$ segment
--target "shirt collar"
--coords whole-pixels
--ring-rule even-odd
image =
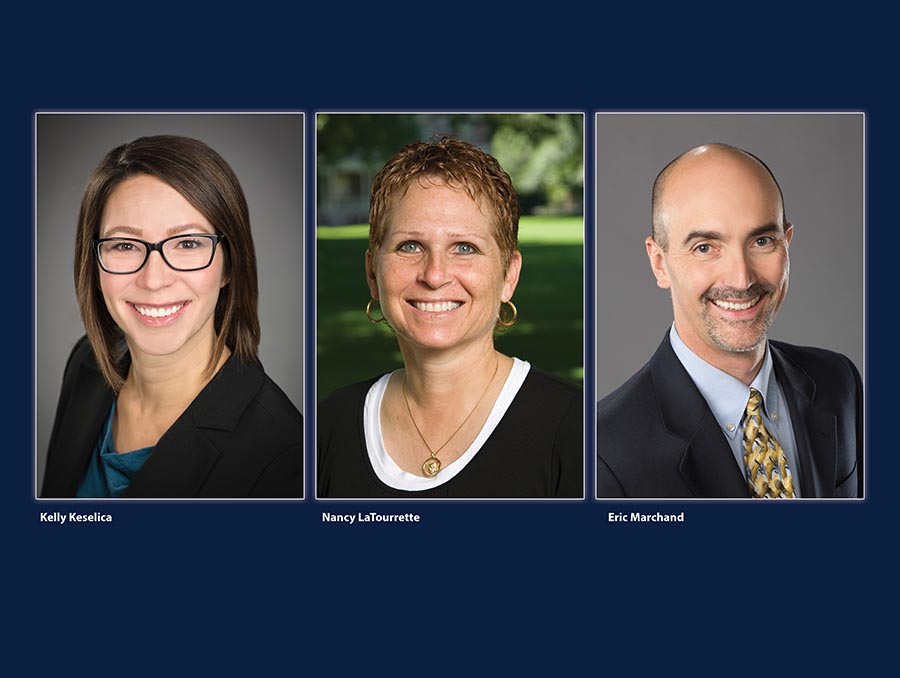
[[[767,344],[763,363],[758,373],[749,387],[737,379],[708,363],[696,355],[681,339],[673,324],[670,331],[670,340],[673,350],[706,401],[723,432],[729,437],[734,437],[740,429],[751,387],[759,391],[763,396],[763,408],[777,398],[771,353]]]

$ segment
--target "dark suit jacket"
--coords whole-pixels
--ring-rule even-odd
[[[597,452],[597,496],[601,497],[677,498],[682,497],[750,497],[746,481],[711,410],[672,349],[668,333],[650,361],[621,387],[598,403]],[[863,412],[861,379],[853,363],[844,356],[828,351],[770,341],[775,373],[787,401],[795,436],[800,469],[800,489],[803,497],[855,497],[863,495]]]
[[[123,496],[128,497],[174,498],[201,497],[207,498],[272,497],[298,498],[302,496],[302,417],[278,386],[267,377],[259,365],[241,363],[231,357],[159,441]],[[49,447],[42,497],[74,497],[83,478],[93,450],[112,405],[114,394],[103,378],[86,338],[81,338],[68,360]]]

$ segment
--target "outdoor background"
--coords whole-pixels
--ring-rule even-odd
[[[369,297],[364,265],[367,246],[369,192],[372,178],[394,153],[407,144],[445,134],[467,140],[494,156],[510,175],[523,209],[518,238],[524,266],[513,301],[520,312],[515,326],[496,336],[497,349],[582,386],[583,380],[583,245],[584,119],[582,114],[319,114],[316,119],[317,301],[317,400],[328,396],[334,389],[374,377],[402,366],[402,358],[395,337],[384,324],[370,324],[364,313]]]

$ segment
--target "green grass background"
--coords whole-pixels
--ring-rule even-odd
[[[519,245],[523,260],[523,268],[513,300],[519,311],[517,324],[495,337],[495,344],[500,352],[526,360],[536,367],[555,374],[580,386],[583,382],[583,220],[579,217],[524,217],[520,220]],[[364,266],[368,235],[368,225],[354,225],[341,227],[318,227],[317,232],[317,400],[326,397],[337,388],[373,377],[402,366],[402,359],[395,337],[385,325],[369,323],[364,313],[369,297]]]

